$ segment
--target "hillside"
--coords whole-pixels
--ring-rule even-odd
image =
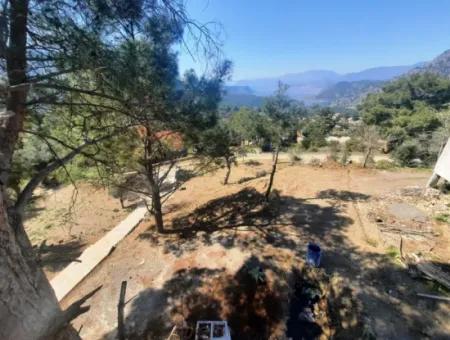
[[[353,82],[366,81],[379,82],[391,80],[414,69],[418,64],[413,65],[386,66],[371,68],[356,72],[341,74],[331,70],[313,70],[297,73],[293,73],[275,77],[255,79],[241,80],[234,82],[234,86],[239,88],[242,87],[250,88],[255,95],[266,96],[273,94],[277,87],[279,81],[289,85],[288,93],[292,98],[313,104],[319,101],[319,96],[322,96],[322,92],[328,89],[332,89],[334,85],[344,82],[348,83]],[[352,88],[351,92],[348,96],[354,97],[353,93],[362,86],[364,91],[367,84],[355,84],[354,86],[342,85],[337,86],[340,88]]]
[[[429,72],[437,74],[446,77],[450,77],[450,50],[447,50],[435,58],[431,61],[413,69],[411,73],[425,72]]]
[[[378,91],[385,82],[386,81],[362,80],[358,81],[345,81],[339,82],[321,92],[315,97],[327,104],[335,106],[352,107],[356,106],[367,94]]]
[[[262,105],[264,101],[264,97],[254,95],[250,94],[240,94],[236,93],[234,94],[230,93],[226,93],[223,97],[221,103],[222,106],[228,106],[235,107],[235,106],[239,107],[243,106],[252,107],[259,107]]]

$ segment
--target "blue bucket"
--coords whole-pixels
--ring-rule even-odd
[[[321,256],[321,249],[319,245],[312,243],[308,243],[307,249],[306,262],[310,265],[316,267],[320,266]]]

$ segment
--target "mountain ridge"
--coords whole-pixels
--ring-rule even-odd
[[[370,68],[355,72],[341,74],[331,70],[321,69],[309,70],[302,72],[285,74],[277,77],[269,77],[250,79],[243,79],[233,82],[231,86],[246,86],[251,88],[256,96],[267,96],[273,94],[277,87],[279,81],[289,85],[288,95],[299,100],[309,100],[313,99],[324,90],[340,82],[365,80],[374,81],[387,81],[406,73],[417,67],[418,63],[411,65],[383,66]]]

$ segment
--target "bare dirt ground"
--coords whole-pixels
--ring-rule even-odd
[[[90,300],[91,310],[72,322],[84,339],[114,339],[117,334],[117,303],[121,281],[128,281],[125,314],[126,332],[131,339],[165,339],[175,323],[193,328],[197,319],[227,319],[232,329],[234,339],[282,339],[286,332],[295,338],[342,338],[416,339],[420,338],[441,339],[450,338],[449,304],[417,298],[416,292],[435,293],[435,287],[426,282],[411,278],[407,270],[390,256],[377,226],[367,217],[374,203],[385,195],[409,186],[425,184],[430,173],[405,170],[392,172],[338,167],[316,167],[281,164],[275,178],[275,190],[270,207],[264,204],[262,194],[268,177],[249,179],[271,166],[268,161],[233,168],[229,186],[222,186],[223,170],[192,179],[166,203],[165,220],[167,231],[163,236],[155,232],[151,217],[142,223],[62,302],[63,308],[101,284],[103,288]],[[294,330],[292,319],[297,314],[295,301],[298,284],[304,288],[312,286],[320,292],[316,322]],[[319,243],[323,249],[322,270],[305,269],[304,259],[307,242]],[[439,262],[448,263],[450,259],[448,239],[441,239]],[[254,272],[263,274],[263,280],[254,279]]]
[[[128,210],[122,209],[118,200],[111,197],[104,188],[95,187],[87,183],[79,183],[76,190],[72,185],[52,190],[41,190],[32,207],[27,212],[25,227],[33,245],[40,248],[40,259],[46,275],[50,279],[81,254],[86,247],[99,239],[129,214]]]

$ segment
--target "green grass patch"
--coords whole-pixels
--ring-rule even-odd
[[[389,258],[394,259],[400,258],[400,253],[396,246],[388,246],[390,247],[386,248],[386,254]]]
[[[434,219],[439,222],[450,224],[450,215],[448,214],[439,214],[435,216],[434,215]]]
[[[367,243],[373,247],[377,247],[378,245],[378,241],[375,239],[371,238],[367,238],[366,241]]]
[[[402,264],[400,251],[399,250],[397,247],[393,246],[390,246],[386,248],[386,255],[390,261],[398,265],[400,265]]]

